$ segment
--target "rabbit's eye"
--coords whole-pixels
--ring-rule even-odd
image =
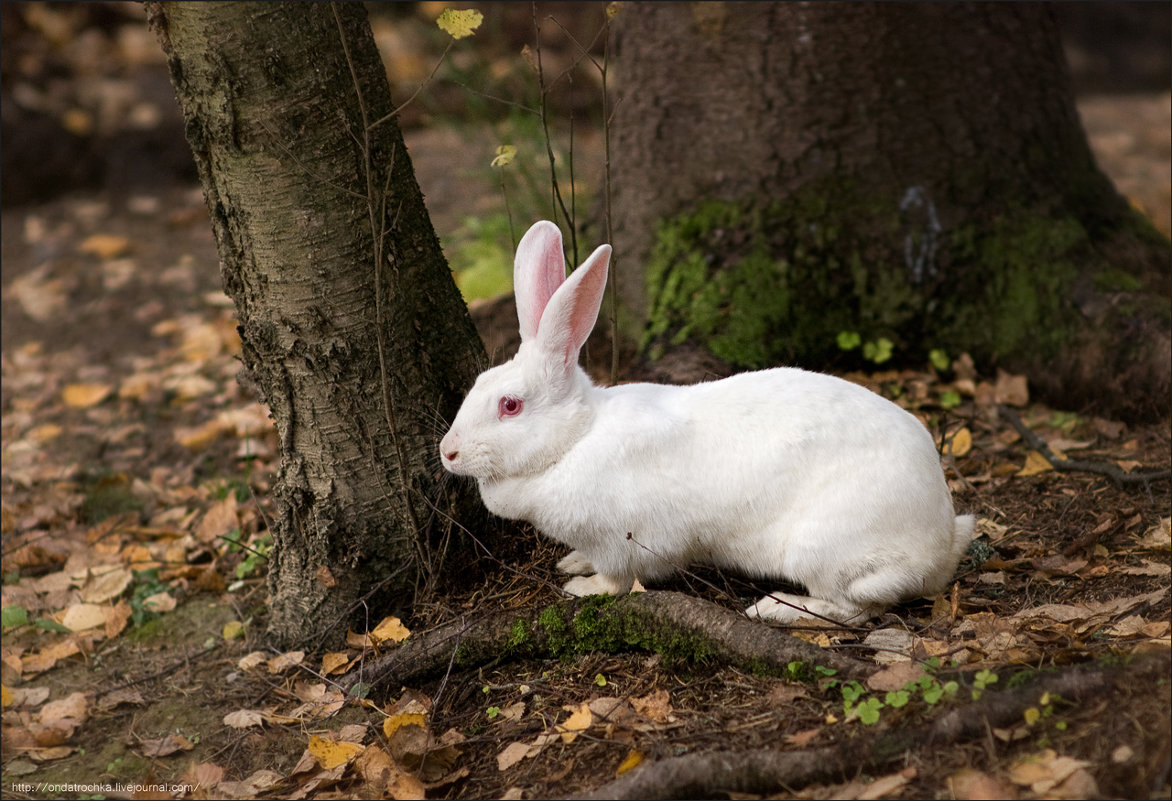
[[[514,416],[521,412],[523,405],[522,399],[510,396],[505,396],[500,398],[498,405],[498,418]]]

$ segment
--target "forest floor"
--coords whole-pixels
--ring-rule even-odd
[[[75,192],[3,210],[2,272],[3,792],[5,798],[554,798],[580,794],[756,798],[778,792],[753,785],[752,775],[768,775],[785,798],[1168,798],[1170,790],[1170,490],[1167,478],[1119,485],[1100,472],[1056,469],[1040,449],[1131,475],[1170,468],[1170,421],[1136,426],[1037,403],[1029,395],[1030,376],[985,373],[978,364],[851,376],[917,413],[938,436],[958,509],[980,516],[978,544],[945,595],[905,604],[863,628],[775,627],[821,649],[777,667],[682,649],[505,654],[477,665],[455,664],[451,648],[427,671],[358,700],[340,689],[383,654],[458,620],[471,641],[483,622],[563,604],[553,566],[561,550],[532,534],[527,564],[504,565],[490,582],[354,636],[346,650],[325,654],[277,653],[265,645],[265,551],[278,444],[266,411],[241,385],[233,309],[218,285],[218,260],[200,190],[192,184],[135,185]],[[1101,164],[1122,190],[1168,234],[1170,97],[1164,93],[1083,97],[1079,108]],[[440,233],[456,230],[500,200],[495,176],[465,144],[491,133],[421,125],[406,132],[416,168]],[[738,610],[760,593],[738,578],[699,569],[650,590],[683,592],[716,610]],[[678,756],[706,775],[681,780]],[[511,333],[486,331],[486,339],[503,342]],[[854,674],[827,665],[857,664]]]

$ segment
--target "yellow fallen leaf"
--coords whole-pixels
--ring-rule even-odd
[[[323,675],[329,675],[339,672],[343,672],[344,667],[349,663],[350,659],[348,654],[341,652],[331,652],[325,654],[322,659],[322,671]]]
[[[1048,471],[1053,470],[1053,467],[1049,461],[1037,451],[1030,451],[1027,455],[1025,464],[1022,469],[1015,474],[1020,477],[1033,475]]]
[[[384,736],[389,739],[395,731],[402,727],[411,725],[423,727],[425,723],[425,715],[421,713],[406,712],[392,715],[385,719],[383,725]]]
[[[399,618],[391,616],[384,619],[370,632],[372,639],[377,643],[381,643],[387,641],[398,643],[405,639],[409,636],[410,632],[401,622]]]
[[[244,632],[244,624],[239,621],[233,620],[225,623],[222,629],[222,637],[226,640],[231,640],[243,636]]]
[[[349,742],[334,742],[313,734],[309,739],[308,748],[323,769],[330,770],[349,763],[355,759],[365,750],[365,746]]]
[[[87,408],[97,405],[107,398],[113,391],[113,386],[97,383],[80,383],[67,385],[62,392],[62,398],[66,405],[75,408]]]
[[[489,165],[495,167],[500,166],[506,166],[514,161],[517,151],[517,147],[510,145],[502,145],[497,147],[495,156]]]
[[[584,703],[576,708],[570,707],[564,707],[568,710],[573,710],[569,718],[562,723],[557,725],[556,730],[560,733],[562,741],[568,744],[573,742],[581,732],[589,728],[593,721],[593,715],[588,703]]]
[[[1029,707],[1023,711],[1023,717],[1026,724],[1030,726],[1034,725],[1040,718],[1041,714],[1040,710],[1035,707]]]
[[[966,455],[971,450],[972,444],[972,433],[967,427],[963,427],[955,432],[949,442],[946,450],[954,456],[959,457]]]
[[[638,766],[644,760],[644,756],[639,750],[631,750],[623,761],[616,770],[616,775],[620,776]]]
[[[126,254],[130,247],[130,241],[127,237],[103,234],[93,234],[78,245],[78,250],[83,253],[97,256],[103,259],[111,259]]]
[[[0,704],[4,707],[11,706],[14,702],[14,695],[6,685],[0,685]]]

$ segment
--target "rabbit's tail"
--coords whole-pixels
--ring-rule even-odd
[[[974,536],[976,518],[972,515],[960,515],[955,518],[953,533],[953,548],[954,564],[958,563],[965,554]]]

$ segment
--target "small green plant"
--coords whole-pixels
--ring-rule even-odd
[[[973,700],[978,700],[981,696],[988,685],[995,684],[998,680],[998,675],[987,668],[978,672],[974,678],[974,685],[971,693]]]
[[[136,628],[159,616],[156,612],[148,608],[145,602],[150,597],[166,591],[168,587],[159,581],[157,567],[142,571],[133,572],[134,589],[130,600],[131,614],[131,620]]]
[[[961,395],[956,390],[946,390],[941,393],[939,402],[942,408],[947,409],[953,409],[960,405],[962,401]]]
[[[486,710],[486,714],[489,719],[494,719],[500,714],[500,710],[499,706],[489,706]]]
[[[11,628],[27,625],[29,621],[26,609],[20,606],[13,605],[4,607],[0,613],[0,627],[6,631]]]
[[[878,340],[866,342],[863,346],[863,354],[864,358],[878,365],[887,361],[892,357],[894,344],[887,337],[880,337]]]
[[[267,562],[268,554],[272,547],[272,534],[266,533],[255,539],[247,546],[248,553],[240,565],[236,567],[235,574],[237,579],[242,579],[251,575]]]
[[[599,673],[595,677],[593,682],[596,686],[601,687],[607,686],[608,682],[606,678],[603,674]]]
[[[946,351],[937,347],[929,351],[929,360],[932,366],[939,371],[943,372],[949,369],[951,365],[951,360]]]
[[[840,331],[836,338],[837,346],[844,351],[849,351],[859,346],[862,342],[861,337],[857,332],[851,331]]]

